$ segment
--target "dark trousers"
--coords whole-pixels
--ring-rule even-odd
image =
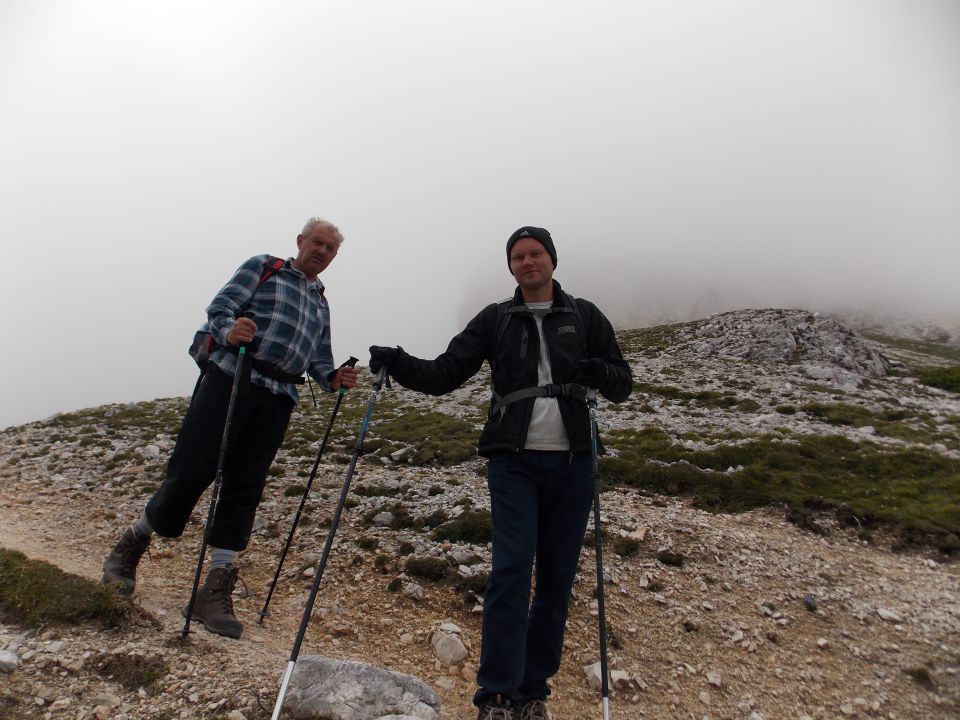
[[[547,680],[559,670],[570,595],[575,577],[593,496],[590,455],[561,452],[523,451],[491,457],[488,473],[492,521],[492,568],[484,598],[481,653],[474,704],[480,706],[497,693],[516,703],[548,697]],[[531,577],[536,558],[536,584],[532,605],[530,601]]]
[[[235,403],[217,510],[210,531],[209,541],[212,546],[237,551],[245,550],[251,533],[257,507],[261,499],[269,468],[283,439],[293,406],[293,400],[242,380],[241,389]],[[185,416],[163,483],[147,504],[145,511],[147,519],[158,534],[167,537],[180,537],[191,513],[203,493],[215,478],[233,379],[211,364],[198,387]]]

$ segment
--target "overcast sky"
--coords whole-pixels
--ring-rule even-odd
[[[558,250],[557,277],[571,293],[592,299],[620,326],[642,325],[752,306],[901,310],[929,317],[960,319],[960,7],[958,0],[662,0],[655,2],[333,2],[2,0],[0,4],[0,237],[5,265],[0,290],[5,315],[0,428],[87,406],[190,394],[197,371],[185,350],[209,300],[246,258],[262,252],[290,256],[303,221],[316,214],[338,223],[347,240],[323,278],[332,306],[335,359],[354,354],[366,362],[369,344],[401,344],[410,352],[433,358],[476,311],[513,291],[503,246],[519,225],[536,224],[551,230]]]

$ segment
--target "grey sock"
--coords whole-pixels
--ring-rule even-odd
[[[213,547],[211,545],[210,554],[210,569],[222,568],[231,569],[236,559],[237,551]]]
[[[142,514],[131,526],[135,534],[142,539],[151,537],[154,532],[154,530],[147,518],[145,514]]]

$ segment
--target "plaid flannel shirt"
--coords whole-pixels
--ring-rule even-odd
[[[285,372],[295,375],[310,374],[324,390],[332,390],[328,377],[335,369],[332,356],[329,307],[323,293],[324,287],[320,280],[311,281],[292,265],[293,258],[288,258],[277,272],[260,285],[260,278],[269,255],[259,255],[247,260],[215,297],[206,310],[210,332],[219,345],[226,347],[228,330],[243,311],[252,311],[257,328],[253,345],[254,356]],[[296,402],[300,398],[295,385],[264,376],[254,368],[251,372],[251,381],[277,394],[285,394]],[[238,356],[220,347],[211,356],[210,361],[231,377],[235,374]]]

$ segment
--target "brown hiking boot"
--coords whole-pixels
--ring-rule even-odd
[[[142,538],[135,533],[132,527],[127,527],[117,544],[104,561],[101,583],[109,585],[119,584],[119,592],[126,597],[130,597],[134,593],[136,582],[136,570],[142,554],[146,551],[150,543],[150,537]]]
[[[236,568],[215,568],[210,570],[203,586],[198,589],[191,616],[191,620],[199,620],[208,631],[231,638],[240,638],[243,626],[234,615],[232,600],[232,592],[237,580],[238,572]],[[186,616],[186,608],[182,613]]]
[[[478,720],[517,720],[518,716],[515,710],[511,709],[509,701],[504,699],[501,695],[495,695],[487,700],[483,706],[479,709]]]
[[[520,720],[552,720],[552,717],[547,709],[545,700],[541,699],[537,699],[528,702],[522,705],[520,716]]]

